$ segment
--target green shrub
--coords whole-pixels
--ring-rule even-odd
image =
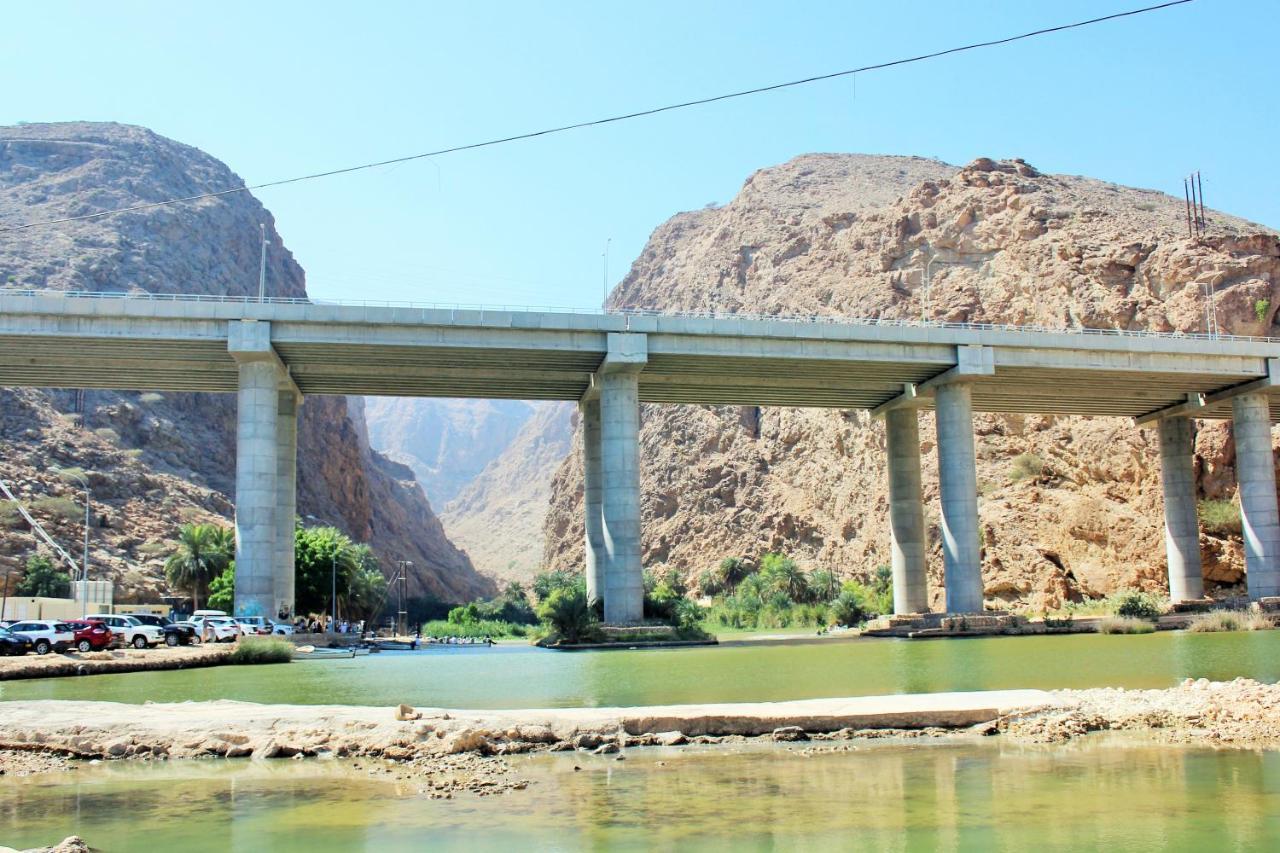
[[[1163,604],[1161,600],[1152,594],[1134,590],[1125,590],[1115,594],[1112,599],[1113,611],[1117,617],[1151,620],[1157,620],[1163,611]]]
[[[68,484],[76,486],[81,486],[83,481],[87,480],[87,476],[85,470],[81,467],[66,467],[55,469],[55,472],[61,481]]]
[[[1220,632],[1258,630],[1266,630],[1274,627],[1269,619],[1260,613],[1256,613],[1224,610],[1218,610],[1194,615],[1186,630],[1193,632]]]
[[[564,641],[571,644],[594,638],[597,622],[593,608],[589,605],[584,587],[576,584],[569,587],[562,587],[554,590],[537,608],[537,615]]]
[[[0,526],[11,529],[15,529],[24,526],[26,523],[18,509],[17,501],[0,501]]]
[[[94,434],[101,439],[111,444],[118,444],[120,440],[120,434],[115,430],[108,427],[104,427],[93,430]]]
[[[1270,299],[1260,299],[1255,302],[1254,308],[1256,317],[1259,322],[1265,322],[1268,314],[1271,302]]]
[[[486,637],[497,638],[526,636],[529,632],[528,626],[503,621],[482,619],[465,623],[458,623],[445,620],[432,620],[421,625],[421,632],[423,637],[444,637],[451,636],[480,639]]]
[[[1107,617],[1100,620],[1096,626],[1097,632],[1103,634],[1146,634],[1154,632],[1156,628],[1154,624],[1146,619],[1125,617]]]
[[[70,594],[70,578],[68,574],[54,565],[51,560],[42,555],[34,555],[27,560],[24,573],[16,588],[17,594],[21,596],[68,598]]]
[[[1044,463],[1041,457],[1034,453],[1026,452],[1019,455],[1013,459],[1010,479],[1015,482],[1031,477],[1032,478],[1038,477],[1044,472]]]
[[[229,663],[252,665],[261,664],[286,663],[291,661],[294,648],[293,644],[287,640],[276,637],[264,637],[260,638],[244,637],[237,642],[236,647],[229,656]]]
[[[1239,535],[1242,531],[1242,525],[1240,509],[1236,502],[1229,500],[1201,500],[1198,505],[1198,513],[1202,527],[1206,532],[1219,535]]]
[[[36,514],[42,514],[67,520],[78,519],[83,515],[83,508],[72,499],[67,497],[45,497],[32,502],[29,508]]]

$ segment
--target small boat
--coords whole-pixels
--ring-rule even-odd
[[[416,648],[416,645],[406,641],[392,640],[382,640],[375,642],[374,647],[380,650],[386,651],[391,650],[410,650]]]
[[[292,656],[293,660],[316,660],[339,659],[349,659],[356,657],[356,650],[352,648],[329,648],[310,646],[300,646],[295,648]]]

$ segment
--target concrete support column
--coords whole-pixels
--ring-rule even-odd
[[[1264,392],[1236,396],[1233,400],[1233,429],[1236,448],[1236,467],[1241,510],[1248,590],[1251,600],[1280,595],[1280,517],[1278,513],[1268,394]]]
[[[239,364],[235,503],[236,555],[235,614],[251,616],[274,616],[275,590],[274,562],[277,518],[277,440],[278,368],[271,360],[246,360]]]
[[[580,400],[579,411],[582,424],[584,483],[585,571],[588,601],[593,603],[601,599],[604,590],[603,569],[607,559],[604,548],[604,540],[602,512],[601,406],[599,397]]]
[[[917,413],[915,408],[901,408],[888,411],[885,416],[887,443],[887,459],[894,602],[894,614],[922,613],[928,611],[925,534],[921,488],[920,452]]]
[[[274,601],[273,618],[283,610],[291,617],[295,615],[295,537],[294,530],[296,514],[297,433],[299,397],[293,390],[278,391],[276,434],[276,463],[277,483],[274,573]]]
[[[1198,516],[1193,466],[1194,435],[1191,419],[1186,417],[1170,417],[1158,421],[1161,461],[1161,479],[1164,499],[1165,539],[1170,596],[1174,602],[1203,598],[1203,578],[1199,540]]]
[[[603,576],[604,620],[612,625],[639,622],[643,617],[643,582],[641,560],[641,511],[640,496],[638,372],[606,372],[596,375],[600,391],[602,512],[602,541],[605,560]]]
[[[983,588],[977,502],[976,468],[972,416],[971,389],[967,383],[953,382],[937,386],[935,394],[945,585],[947,613],[975,613],[983,611]]]

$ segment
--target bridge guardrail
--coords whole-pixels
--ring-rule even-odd
[[[60,296],[71,299],[107,299],[176,302],[205,302],[239,304],[315,305],[457,311],[544,313],[602,313],[610,316],[665,317],[722,320],[738,320],[813,324],[1043,333],[1097,336],[1273,343],[1280,343],[1280,338],[1198,332],[1169,332],[1081,327],[1051,327],[1033,324],[1028,325],[893,318],[863,318],[834,315],[768,315],[715,311],[664,311],[653,309],[608,309],[604,311],[558,306],[498,305],[381,300],[335,300],[304,297],[266,297],[225,295],[107,291],[76,291],[0,288],[0,295]]]

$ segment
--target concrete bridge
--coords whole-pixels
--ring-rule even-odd
[[[895,611],[924,612],[927,602],[917,409],[933,409],[937,426],[946,610],[972,613],[983,608],[972,413],[976,411],[1120,416],[1159,426],[1170,587],[1174,600],[1201,598],[1203,590],[1193,475],[1191,418],[1233,418],[1250,597],[1280,595],[1280,532],[1270,426],[1280,413],[1280,339],[870,320],[568,312],[317,303],[303,300],[0,290],[0,385],[217,392],[238,394],[236,481],[237,613],[270,614],[293,602],[293,520],[295,516],[297,410],[307,393],[578,400],[584,427],[587,580],[591,595],[603,599],[606,621],[625,624],[642,618],[639,404],[643,402],[867,409],[886,420]]]

